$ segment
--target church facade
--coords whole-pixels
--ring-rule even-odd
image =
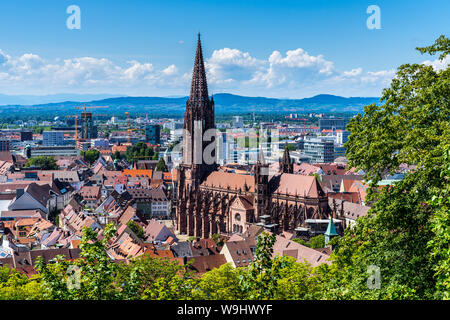
[[[293,168],[287,147],[280,162],[278,174],[269,174],[269,166],[266,162],[261,149],[257,162],[250,174],[241,174],[222,171],[215,161],[210,161],[211,157],[215,160],[215,136],[209,132],[215,132],[214,99],[209,97],[200,37],[199,35],[197,46],[190,93],[186,106],[182,147],[182,162],[179,169],[176,209],[176,228],[182,234],[198,237],[207,238],[217,233],[226,235],[245,233],[250,224],[258,224],[275,232],[287,231],[292,232],[304,224],[306,219],[322,219],[327,218],[328,199],[315,177],[293,174]]]

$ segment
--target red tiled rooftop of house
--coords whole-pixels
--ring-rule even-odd
[[[151,170],[130,169],[125,169],[122,173],[123,176],[134,177],[146,177],[151,178],[152,176],[153,171]]]
[[[80,189],[79,194],[85,199],[96,199],[100,198],[100,192],[101,188],[98,186],[84,186]]]

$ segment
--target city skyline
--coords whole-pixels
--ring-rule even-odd
[[[347,301],[381,300],[450,300],[450,50],[448,0],[425,1],[301,0],[189,0],[155,1],[22,0],[0,4],[0,155],[0,300],[120,301],[154,300],[166,318],[270,317],[280,319],[282,311],[290,315],[304,312],[302,301],[340,301],[348,314]]]
[[[367,21],[371,14],[366,12],[372,2],[346,1],[338,6],[329,1],[287,1],[282,5],[273,1],[261,2],[249,1],[243,3],[208,1],[177,1],[166,4],[155,2],[138,2],[128,5],[98,1],[94,4],[86,1],[52,3],[48,0],[37,4],[25,0],[22,7],[2,3],[0,14],[1,27],[10,31],[0,39],[0,94],[13,95],[43,95],[67,93],[80,94],[107,94],[137,96],[186,96],[192,70],[188,57],[194,53],[196,35],[199,30],[207,44],[204,48],[206,71],[212,93],[224,92],[247,96],[262,96],[280,98],[303,98],[321,94],[333,94],[343,96],[380,96],[382,88],[388,87],[397,67],[405,61],[430,64],[440,69],[448,64],[449,58],[443,62],[427,55],[422,56],[413,48],[431,44],[448,26],[444,13],[448,3],[433,7],[417,1],[411,1],[406,4],[379,1],[375,4],[380,10],[381,29],[368,29]],[[67,28],[66,21],[71,15],[66,11],[71,4],[80,7],[80,29],[72,30]],[[21,19],[11,19],[19,14]]]

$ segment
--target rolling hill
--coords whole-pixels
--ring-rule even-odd
[[[215,108],[217,114],[267,113],[279,114],[296,112],[300,113],[305,112],[346,112],[353,113],[362,111],[364,106],[373,103],[379,103],[379,98],[373,97],[346,97],[324,94],[302,99],[281,99],[261,97],[250,97],[224,93],[214,94]],[[112,97],[108,98],[88,101],[67,101],[27,105],[15,104],[0,106],[0,117],[11,116],[24,113],[28,114],[55,115],[61,116],[74,114],[74,107],[83,104],[99,106],[109,106],[108,110],[102,108],[101,113],[112,115],[123,115],[124,111],[128,111],[131,115],[146,114],[156,116],[183,115],[185,108],[185,104],[188,97]]]

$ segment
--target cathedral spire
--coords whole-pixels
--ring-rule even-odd
[[[189,99],[193,107],[202,107],[209,101],[207,84],[206,75],[200,37],[200,32],[199,32],[195,59],[192,79],[190,95]]]
[[[283,173],[293,173],[293,164],[291,161],[290,155],[289,152],[288,144],[286,142],[283,155],[281,162],[280,160],[279,168],[280,170],[279,171]]]
[[[260,150],[259,150],[257,162],[262,165],[265,165],[265,161],[263,149],[261,144],[260,146]]]
[[[194,168],[190,166],[195,165],[195,173],[196,177],[192,176],[197,186],[205,176],[207,172],[211,172],[216,167],[216,163],[205,163],[203,157],[206,148],[213,143],[215,144],[215,136],[213,141],[203,139],[206,132],[211,133],[210,129],[215,129],[214,105],[214,101],[208,97],[208,91],[200,35],[199,33],[193,71],[190,96],[186,103],[186,109],[184,122],[183,145],[183,159],[182,164],[192,168]],[[211,153],[211,157],[215,160],[215,148]]]
[[[291,161],[289,151],[288,145],[286,142],[284,149],[283,158],[283,162],[286,163],[291,163]]]

